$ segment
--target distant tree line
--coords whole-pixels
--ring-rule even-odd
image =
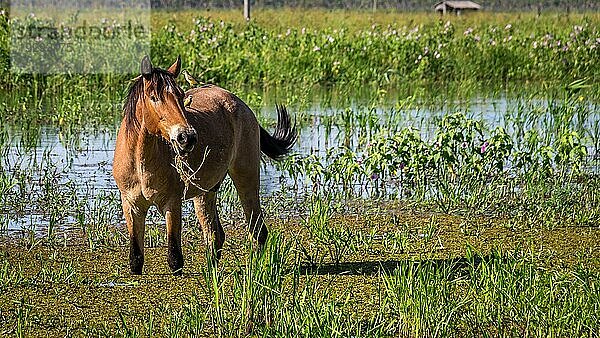
[[[251,0],[252,6],[258,8],[270,8],[289,7],[312,8],[349,9],[372,9],[375,1],[378,9],[413,10],[432,10],[438,0]],[[487,0],[483,1],[473,0],[483,6],[483,10],[502,11],[521,11],[570,10],[579,11],[600,9],[600,0]],[[152,8],[241,8],[244,0],[151,0]]]
[[[432,10],[434,5],[441,0],[251,0],[251,5],[256,8],[270,8],[289,7],[312,8],[347,9],[372,9],[375,2],[378,9],[388,9],[413,11],[420,10]],[[241,8],[244,0],[149,0],[145,1],[121,0],[86,0],[74,2],[70,0],[19,0],[14,3],[26,4],[35,7],[42,7],[52,4],[56,5],[62,3],[67,6],[72,6],[88,8],[112,6],[117,7],[122,6],[129,7],[141,4],[144,8],[149,2],[153,8],[175,9],[184,8]],[[600,0],[473,0],[483,6],[483,10],[494,11],[544,11],[548,10],[579,11],[600,10]],[[9,8],[10,0],[0,0],[0,8]]]

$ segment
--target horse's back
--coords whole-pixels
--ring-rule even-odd
[[[233,122],[239,122],[247,124],[257,124],[256,118],[254,114],[246,104],[238,97],[234,94],[216,85],[206,85],[191,89],[186,92],[186,96],[192,96],[192,101],[190,106],[193,110],[209,114],[213,114],[217,115],[222,114]]]
[[[210,124],[212,132],[221,131],[227,134],[230,130],[232,135],[223,135],[227,137],[230,136],[232,141],[236,144],[236,149],[238,143],[242,143],[245,149],[251,146],[255,146],[259,150],[259,125],[255,115],[249,107],[238,97],[232,93],[222,88],[215,85],[206,85],[186,91],[186,96],[192,96],[192,100],[190,105],[191,123],[196,127],[200,129],[205,129]]]
[[[209,187],[213,184],[215,178],[221,179],[226,172],[231,170],[235,163],[243,162],[258,170],[260,163],[260,128],[253,112],[243,101],[229,91],[214,85],[208,85],[191,89],[186,92],[186,96],[192,97],[186,116],[198,133],[198,143],[190,160],[198,165],[202,162],[204,177],[212,177],[211,182],[207,182]],[[207,156],[206,151],[211,151]]]

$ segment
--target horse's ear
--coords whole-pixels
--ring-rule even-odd
[[[148,55],[144,56],[141,62],[141,73],[144,78],[148,79],[152,74],[152,72],[153,68],[149,57],[147,56]]]
[[[178,77],[179,73],[180,75],[181,65],[181,60],[180,56],[178,56],[176,61],[168,68],[168,72],[170,72],[174,77]]]

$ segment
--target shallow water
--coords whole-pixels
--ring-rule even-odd
[[[396,106],[392,103],[384,107],[364,108],[355,105],[350,109],[313,107],[299,113],[289,110],[292,114],[300,117],[300,138],[293,152],[300,155],[318,154],[323,156],[328,149],[343,146],[355,150],[359,143],[359,139],[379,129],[396,130],[409,126],[419,129],[424,138],[431,138],[435,121],[445,115],[459,111],[466,112],[468,116],[484,121],[487,126],[505,126],[510,132],[512,128],[511,121],[519,117],[520,112],[530,107],[545,108],[548,103],[540,101],[533,102],[502,97],[493,99],[478,98],[465,102],[453,102],[440,104],[436,107],[421,105],[416,103],[403,107]],[[77,196],[65,199],[63,203],[78,203],[76,199],[85,199],[93,203],[97,196],[115,195],[118,191],[111,175],[114,146],[118,126],[103,126],[101,130],[64,133],[60,129],[48,126],[40,128],[34,139],[32,148],[22,141],[29,137],[14,126],[6,128],[9,141],[2,154],[2,166],[13,174],[33,172],[29,180],[38,181],[32,185],[42,190],[49,180],[58,180],[59,185],[70,186]],[[45,231],[51,222],[44,210],[27,209],[14,213],[9,207],[0,209],[0,229]],[[269,161],[265,161],[262,169],[261,190],[263,195],[271,195],[280,190],[282,182],[292,183]],[[277,115],[273,106],[263,106],[259,119],[273,121]],[[77,215],[67,215],[56,222],[60,228],[77,222]],[[586,127],[598,120],[599,112],[595,109],[585,122]],[[38,192],[38,199],[54,198],[51,191]],[[45,176],[50,167],[54,170],[51,178]],[[58,195],[68,194],[70,190],[58,191]]]

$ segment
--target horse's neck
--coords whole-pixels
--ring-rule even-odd
[[[134,152],[137,165],[137,177],[139,181],[142,194],[147,200],[159,206],[169,198],[169,191],[177,186],[178,181],[174,174],[173,159],[169,147],[161,137],[150,133],[144,128],[142,123],[142,128],[140,128]]]
[[[162,165],[165,160],[167,160],[163,151],[161,151],[163,140],[160,139],[160,136],[154,135],[149,133],[142,125],[139,133],[134,152],[136,157],[143,166],[147,166],[153,164],[158,164]]]
[[[142,164],[154,162],[156,156],[159,139],[159,136],[151,134],[148,130],[146,121],[144,117],[141,99],[137,104],[136,111],[137,120],[140,124],[136,137],[136,141],[132,150],[137,161]]]
[[[163,142],[158,135],[151,134],[148,130],[144,118],[138,114],[138,121],[140,121],[140,126],[136,136],[136,141],[132,145],[131,151],[137,163],[141,164],[141,168],[146,168],[155,164],[159,164],[165,161],[164,154],[162,157],[160,153],[161,142]]]

